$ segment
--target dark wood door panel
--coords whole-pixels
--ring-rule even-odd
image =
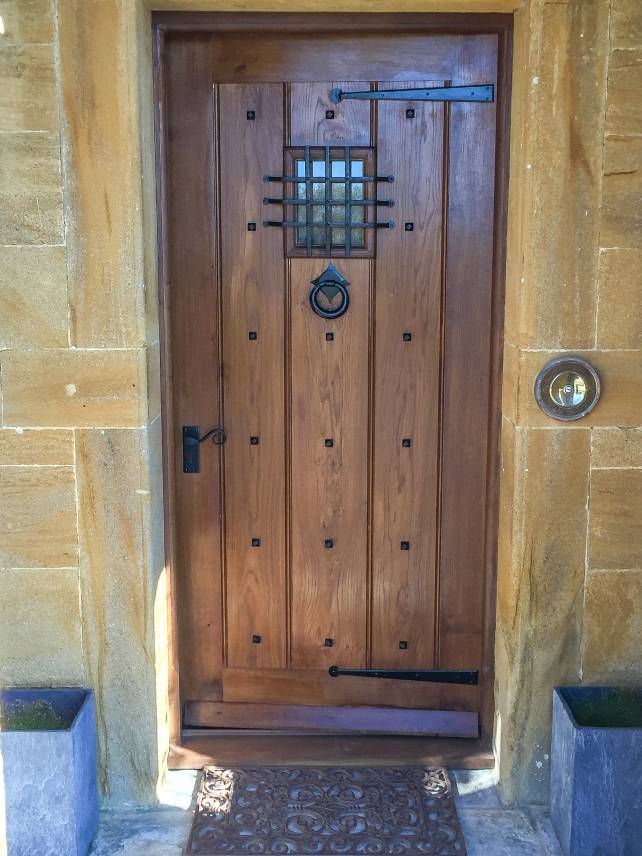
[[[384,668],[427,668],[434,665],[434,631],[437,583],[436,567],[440,438],[441,376],[442,234],[444,105],[407,101],[378,104],[377,172],[396,177],[388,192],[395,198],[396,229],[382,231],[378,238],[376,266],[376,327],[373,453],[374,457],[372,579],[373,601],[372,666]],[[416,81],[394,86],[400,88],[441,85],[442,81]],[[380,83],[378,89],[392,89],[392,83]]]
[[[444,693],[438,684],[344,676],[331,678],[326,670],[292,670],[224,669],[222,681],[223,690],[222,700],[226,702],[289,703],[305,705],[380,706],[400,708],[433,709],[475,711],[479,710],[479,687],[446,687]],[[451,690],[463,690],[467,692],[452,692],[452,701],[448,696]]]
[[[369,262],[359,259],[336,260],[342,275],[349,281],[350,307],[346,314],[331,321],[312,313],[309,300],[311,283],[329,263],[324,259],[291,259],[291,269],[291,544],[291,665],[297,669],[327,669],[332,664],[366,666],[368,487],[368,366],[370,289]]]
[[[275,230],[262,228],[264,184],[263,173],[280,173],[282,163],[283,115],[283,85],[221,84],[218,88],[219,171],[221,176],[220,221],[224,393],[223,398],[225,429],[228,437],[225,447],[225,568],[226,663],[238,667],[278,667],[286,664],[285,413],[285,375],[284,268],[282,236]]]
[[[202,702],[188,702],[185,707],[184,724],[190,728],[270,729],[314,733],[398,734],[408,736],[442,735],[459,738],[478,738],[478,713],[461,711],[406,710],[377,707],[322,707],[309,705],[240,703],[206,701]]]
[[[165,33],[159,127],[161,134],[164,303],[163,360],[169,543],[177,618],[181,690],[194,725],[257,728],[288,721],[300,729],[338,720],[358,729],[366,708],[395,708],[407,733],[421,733],[448,711],[483,713],[486,736],[492,716],[492,548],[497,435],[498,284],[501,230],[495,214],[497,104],[451,104],[330,99],[332,88],[353,91],[498,82],[498,33],[422,33],[414,16],[397,20],[396,29],[370,28],[356,15],[338,29],[332,19],[312,32],[309,19],[294,17],[281,29],[223,16],[221,30]],[[395,228],[373,230],[351,259],[321,243],[310,251],[298,231],[263,225],[294,217],[295,203],[264,205],[264,197],[301,195],[297,183],[264,182],[263,177],[290,174],[309,146],[338,158],[348,145],[364,159],[366,174],[394,175],[394,182],[377,185],[379,198],[394,199],[394,206],[363,209]],[[479,687],[328,676],[331,664],[347,668],[478,668],[483,679]],[[310,289],[330,261],[349,282],[350,309],[336,320],[319,317],[310,305]],[[225,446],[202,445],[200,473],[182,473],[181,432],[185,424],[225,427]],[[454,734],[462,722],[445,718],[439,733]],[[359,708],[352,721],[350,712],[333,714],[331,708]]]

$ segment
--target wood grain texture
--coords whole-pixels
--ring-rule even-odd
[[[276,217],[278,213],[263,206],[264,174],[280,174],[282,159],[283,127],[283,86],[275,84],[263,86],[224,84],[219,86],[219,166],[221,178],[221,267],[224,377],[225,463],[225,588],[227,663],[233,666],[284,667],[286,656],[285,403],[285,300],[283,240],[280,230],[262,226],[263,216]],[[250,444],[251,436],[260,438],[257,445]],[[248,121],[248,111],[254,111],[255,118]]]
[[[396,176],[389,193],[395,198],[396,229],[378,234],[376,269],[376,335],[374,401],[373,569],[372,664],[377,667],[426,668],[434,663],[434,641],[439,460],[439,427],[441,390],[442,208],[444,105],[413,102],[380,102],[377,123],[378,172]],[[442,81],[417,81],[401,84],[401,88],[441,85]],[[414,119],[405,116],[408,109],[414,110]],[[389,89],[393,84],[381,83],[378,88]],[[409,549],[401,550],[401,542],[408,542]],[[411,446],[402,446],[404,438]]]
[[[197,769],[207,764],[225,766],[250,764],[254,766],[291,765],[305,766],[324,765],[332,766],[348,763],[358,766],[378,765],[383,766],[408,765],[446,766],[455,769],[488,769],[494,766],[495,760],[492,750],[479,740],[448,738],[426,738],[371,736],[280,736],[276,737],[252,736],[215,737],[206,734],[184,737],[181,746],[171,746],[168,764],[171,769]]]
[[[478,738],[478,716],[473,712],[411,710],[377,707],[322,707],[309,705],[277,704],[252,704],[217,702],[188,702],[185,707],[184,722],[186,727],[261,729],[283,729],[292,731],[395,734],[410,736],[439,735],[453,737]]]
[[[320,83],[293,83],[290,87],[291,119],[290,121],[291,145],[336,145],[369,146],[371,141],[370,126],[371,105],[368,101],[348,100],[335,103],[330,98],[331,89],[338,88],[345,91],[369,90],[370,82],[333,81]],[[326,113],[329,109],[334,114],[332,118],[327,118]]]
[[[343,676],[336,678],[330,677],[327,671],[298,669],[294,670],[223,669],[223,701],[244,702],[311,704],[316,705],[381,706],[426,709],[438,707],[441,697],[440,685],[383,679],[372,679]],[[446,709],[476,711],[476,691],[474,687],[465,687],[468,691],[468,702],[462,694]]]
[[[486,500],[489,467],[497,467],[497,458],[489,441],[491,424],[495,422],[491,389],[499,380],[490,376],[493,357],[493,266],[496,104],[459,104],[450,107],[445,304],[444,313],[444,348],[441,506],[438,665],[443,668],[483,668],[487,520],[489,509]],[[491,36],[480,39],[474,51],[463,52],[458,76],[465,85],[483,79],[496,80],[496,38]],[[448,699],[455,698],[464,690],[452,687],[447,690]]]
[[[365,260],[337,259],[339,272],[349,280],[350,307],[342,317],[330,321],[312,312],[309,301],[311,282],[328,265],[325,259],[291,259],[292,312],[291,343],[292,401],[292,502],[291,517],[292,563],[291,653],[293,668],[326,669],[333,664],[366,666],[366,636],[368,416],[369,261]],[[325,334],[333,331],[334,340],[326,341]],[[333,447],[326,448],[325,439],[333,440]],[[325,645],[325,639],[332,640],[332,648]]]
[[[220,674],[222,655],[220,536],[221,501],[220,490],[220,453],[212,447],[202,449],[200,474],[185,476],[182,470],[182,425],[212,426],[219,423],[217,289],[215,270],[215,175],[213,159],[213,114],[212,91],[207,60],[207,45],[197,40],[178,40],[164,53],[163,80],[162,142],[164,149],[163,201],[164,205],[161,310],[163,322],[163,411],[166,451],[166,493],[173,518],[172,564],[178,635],[178,650],[181,692],[201,698],[216,698],[215,680]]]

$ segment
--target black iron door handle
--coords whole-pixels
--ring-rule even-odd
[[[218,426],[211,429],[202,437],[200,435],[200,426],[183,426],[182,431],[183,473],[200,473],[200,445],[211,437],[213,444],[220,446],[224,444],[226,440],[226,435],[224,429]]]

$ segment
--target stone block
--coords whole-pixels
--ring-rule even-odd
[[[39,351],[6,351],[0,354],[0,363],[4,404],[4,423],[8,426],[78,427],[135,427],[146,423],[145,378],[145,356],[143,350],[97,351],[52,350]]]
[[[62,189],[58,135],[53,133],[3,133],[0,151],[0,244],[59,244],[63,243]]]
[[[588,569],[619,569],[642,568],[642,469],[595,469],[591,474],[590,511],[590,524],[588,551]]]
[[[98,828],[99,808],[96,774],[96,730],[93,694],[85,690],[66,688],[62,689],[0,690],[0,703],[9,707],[39,702],[49,705],[64,722],[66,727],[56,730],[0,731],[0,756],[3,760],[4,784],[4,810],[6,814],[6,840],[10,856],[87,856],[93,838]]]
[[[0,0],[0,15],[3,21],[4,33],[1,38],[2,45],[35,44],[41,45],[53,42],[54,36],[54,25],[53,0]]]
[[[74,569],[36,569],[0,570],[0,683],[5,686],[49,686],[54,683],[80,686],[84,681],[78,581],[78,570]]]
[[[0,41],[0,78],[3,84],[0,90],[0,131],[56,131],[58,127],[58,108],[55,75],[54,52],[52,45],[4,45]]]
[[[602,217],[602,229],[600,235],[601,247],[642,248],[642,139],[630,138],[607,138],[605,144],[605,174],[603,178]]]
[[[591,460],[591,466],[595,468],[606,467],[642,467],[642,428],[597,428],[592,431]]]
[[[601,398],[594,410],[576,423],[567,425],[568,429],[603,426],[638,427],[642,410],[642,351],[580,351],[571,352],[585,359],[595,367],[600,375],[602,386]],[[535,379],[540,369],[553,357],[559,356],[559,352],[523,351],[521,356],[518,423],[551,428],[559,427],[560,423],[542,412],[535,401],[533,390]]]
[[[148,577],[149,485],[145,462],[145,430],[78,430],[76,434],[77,474],[78,479],[82,601],[84,637],[88,642],[86,652],[87,681],[95,688],[99,715],[99,747],[101,790],[109,803],[147,801],[152,797],[158,771],[156,753],[151,749],[156,739],[156,713],[153,638],[153,590]]]
[[[606,127],[606,134],[626,136],[642,135],[642,99],[639,95],[642,91],[642,50],[617,50],[612,52],[609,59],[608,74]],[[642,46],[642,40],[637,47]]]
[[[73,432],[66,430],[28,430],[12,429],[0,429],[0,465],[40,466],[44,465],[73,466],[74,461],[73,444]]]
[[[66,215],[68,242],[70,325],[71,344],[80,348],[139,347],[145,340],[141,167],[138,152],[138,66],[131,60],[134,52],[130,5],[110,0],[89,4],[84,0],[61,0],[58,5],[61,58],[60,66],[62,99],[65,106],[63,117],[63,154],[68,182]]]
[[[508,265],[507,329],[511,342],[537,348],[593,347],[594,338],[597,266],[597,249],[599,240],[601,180],[598,155],[603,145],[604,80],[608,50],[608,4],[595,2],[584,3],[542,4],[542,20],[530,20],[522,38],[526,38],[529,52],[524,59],[530,70],[522,82],[524,89],[513,102],[523,99],[512,135],[512,170],[518,169],[519,190],[511,189],[510,229],[514,255]],[[521,122],[525,134],[517,141]],[[533,8],[532,18],[541,14]]]
[[[642,682],[642,659],[639,654],[642,649],[642,570],[610,571],[589,573],[587,581],[584,629],[583,675],[586,682],[640,686]]]
[[[611,44],[614,49],[639,49],[642,44],[642,7],[638,0],[612,0],[610,25],[611,35]]]
[[[629,348],[633,349],[642,347],[642,250],[626,249],[601,250],[599,271],[596,347],[606,349]]]
[[[550,706],[531,700],[549,698],[554,684],[577,681],[579,677],[586,534],[590,431],[579,429],[544,430],[517,428],[515,434],[513,490],[502,484],[497,603],[498,636],[501,640],[504,671],[498,706],[501,723],[500,788],[505,799],[542,802],[547,794],[549,773],[548,744],[550,732]]]
[[[71,467],[36,467],[11,466],[0,469],[0,568],[75,567],[78,561],[78,546],[74,471]]]
[[[66,347],[68,343],[67,277],[65,247],[14,246],[0,248],[0,315],[2,322],[0,333],[0,348],[36,348]]]

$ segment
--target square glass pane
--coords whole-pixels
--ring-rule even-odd
[[[345,243],[345,229],[332,228],[332,246],[343,246]]]
[[[365,230],[361,228],[356,229],[351,229],[351,237],[352,245],[360,248],[365,246]]]

